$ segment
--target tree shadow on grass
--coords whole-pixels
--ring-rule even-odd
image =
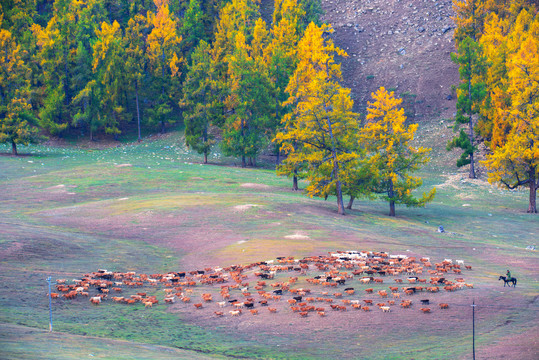
[[[41,153],[22,153],[20,152],[16,155],[14,155],[10,152],[0,152],[0,157],[22,158],[32,157],[45,158],[52,158],[65,156],[59,153],[51,153],[47,154]]]

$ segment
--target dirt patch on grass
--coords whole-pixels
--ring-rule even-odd
[[[466,175],[458,173],[460,174],[443,175],[447,180],[443,183],[435,186],[438,188],[442,188],[449,187],[459,190],[463,189],[463,185],[469,183],[478,186],[489,188],[493,188],[493,186],[486,181],[482,179],[471,179],[464,176]],[[466,194],[462,196],[467,196]]]
[[[254,207],[258,207],[262,205],[252,204],[245,204],[243,205],[238,205],[234,206],[234,211],[239,212],[243,212],[248,210]]]
[[[63,184],[58,184],[60,185],[52,186],[45,189],[54,194],[59,194],[74,195],[75,193],[71,191],[68,191],[68,189],[73,189],[77,187],[73,185],[67,186]]]
[[[47,190],[58,190],[65,189],[65,185],[61,184],[58,185],[49,187],[48,186]]]
[[[477,200],[478,198],[479,197],[473,194],[459,193],[460,194],[456,194],[455,197],[461,200],[469,201],[473,200]],[[462,206],[464,206],[463,204]]]
[[[255,183],[244,183],[240,185],[240,187],[253,189],[268,190],[272,187],[271,186],[263,184]]]
[[[308,235],[300,233],[296,233],[291,235],[286,235],[285,238],[287,239],[291,239],[306,240],[311,238]]]

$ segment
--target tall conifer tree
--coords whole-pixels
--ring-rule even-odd
[[[338,213],[344,215],[345,211],[342,195],[342,175],[348,165],[358,158],[358,154],[354,151],[357,147],[358,115],[352,111],[353,103],[350,97],[350,90],[342,87],[338,82],[342,80],[340,64],[335,62],[335,55],[346,56],[345,52],[335,46],[333,42],[324,38],[323,33],[332,30],[327,24],[320,27],[311,22],[298,46],[299,64],[286,89],[289,96],[287,103],[293,106],[293,111],[283,118],[284,129],[276,134],[276,140],[282,144],[282,149],[289,155],[284,162],[292,167],[307,164],[307,178],[309,185],[306,189],[308,195],[326,197],[333,194],[337,197]]]
[[[374,102],[370,103],[367,109],[366,124],[361,133],[369,155],[368,163],[374,176],[373,192],[381,194],[382,198],[389,202],[390,209],[389,216],[395,216],[395,204],[402,204],[409,206],[423,206],[434,198],[436,188],[432,189],[428,194],[424,193],[420,199],[413,196],[412,191],[422,185],[422,179],[411,175],[423,165],[429,161],[428,154],[430,149],[419,147],[415,147],[410,144],[419,125],[416,124],[405,126],[404,108],[397,108],[403,100],[394,98],[393,92],[389,93],[382,87],[372,95]]]

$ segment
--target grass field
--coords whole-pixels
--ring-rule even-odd
[[[397,208],[397,218],[388,218],[388,205],[380,201],[355,200],[354,209],[343,217],[336,214],[336,202],[310,198],[290,190],[291,180],[277,177],[268,163],[257,169],[240,169],[237,161],[215,153],[210,157],[211,165],[201,165],[201,157],[188,151],[182,144],[181,131],[164,136],[101,150],[39,146],[20,147],[21,157],[0,156],[0,281],[0,359],[44,359],[107,358],[114,359],[223,358],[298,359],[448,359],[471,358],[471,301],[476,302],[476,344],[478,359],[536,359],[539,352],[537,316],[539,288],[539,265],[537,252],[525,249],[530,245],[537,245],[539,217],[526,213],[528,192],[499,190],[482,180],[472,181],[454,167],[442,147],[433,149],[433,160],[421,173],[425,180],[424,191],[437,186],[436,199],[425,208]],[[48,333],[47,277],[73,279],[98,269],[154,273],[253,263],[278,257],[326,255],[328,251],[353,249],[431,257],[435,261],[457,258],[474,267],[465,277],[475,288],[452,294],[440,294],[439,299],[451,304],[450,311],[421,315],[417,310],[367,315],[330,314],[324,319],[294,317],[282,311],[273,318],[266,316],[219,319],[186,307],[159,304],[150,309],[112,304],[91,306],[87,299],[56,300],[53,307],[54,333]],[[496,279],[509,268],[520,281],[515,289],[504,288]],[[435,143],[433,130],[421,138],[428,143]],[[443,224],[446,234],[435,231]]]

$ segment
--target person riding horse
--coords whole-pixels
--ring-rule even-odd
[[[511,286],[510,282],[511,284],[512,282],[513,287],[516,287],[517,281],[517,279],[511,276],[511,273],[508,269],[506,275],[507,276],[500,276],[498,280],[503,280],[504,282],[504,287],[507,285]]]

